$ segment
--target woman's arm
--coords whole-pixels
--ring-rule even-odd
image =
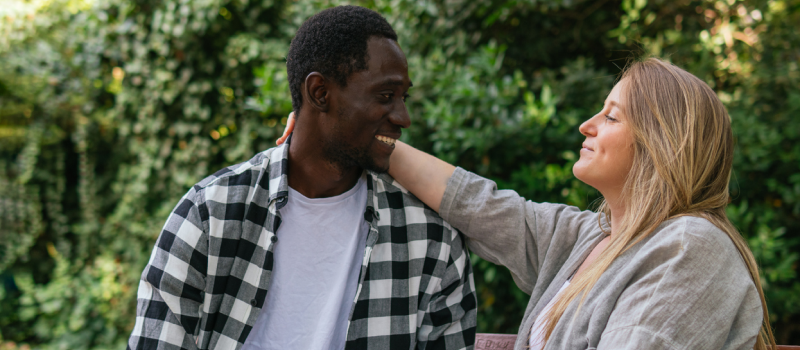
[[[423,202],[434,210],[439,212],[440,205],[449,180],[456,168],[450,164],[400,141],[397,141],[390,160],[389,174],[403,186]]]
[[[390,159],[389,174],[403,186],[432,209],[438,212],[449,179],[455,171],[455,167],[435,157],[414,148],[398,140]],[[277,146],[284,143],[293,130],[295,124],[294,111],[288,115],[287,125],[282,136],[276,142]]]
[[[597,224],[597,214],[566,205],[529,202],[512,190],[498,190],[495,182],[451,165],[402,142],[398,141],[390,158],[389,174],[411,193],[438,213],[442,218],[469,238],[469,248],[481,257],[491,262],[508,267],[519,287],[527,293],[531,293],[539,275],[541,266],[548,265],[551,269],[545,273],[551,279],[575,247],[584,251],[602,232],[595,228]],[[278,144],[284,142],[293,129],[294,117],[290,115],[284,135],[278,140]],[[548,256],[555,262],[544,264]]]

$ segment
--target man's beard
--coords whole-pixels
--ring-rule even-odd
[[[362,148],[354,147],[346,143],[348,137],[336,125],[332,133],[333,137],[323,141],[323,154],[325,158],[343,172],[354,167],[357,167],[379,173],[385,173],[389,167],[379,167],[375,162],[369,151],[369,145]],[[339,122],[343,122],[350,115],[345,111],[339,108],[337,115]]]
[[[378,167],[373,158],[366,148],[361,149],[349,146],[339,138],[333,140],[325,140],[323,153],[325,158],[343,172],[349,168],[358,167],[379,173],[385,173],[388,169]]]

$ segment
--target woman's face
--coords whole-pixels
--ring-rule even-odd
[[[579,130],[586,138],[580,151],[580,157],[573,168],[573,173],[577,178],[598,190],[606,197],[615,196],[622,190],[625,179],[632,166],[634,154],[634,138],[630,129],[628,117],[625,113],[625,101],[621,100],[621,91],[627,85],[625,80],[621,80],[613,89],[608,96],[601,111],[580,125]]]

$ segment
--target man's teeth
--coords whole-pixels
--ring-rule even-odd
[[[395,144],[396,141],[397,140],[389,137],[378,135],[374,137],[375,138],[391,146]]]

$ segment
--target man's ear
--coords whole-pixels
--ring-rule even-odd
[[[307,95],[309,104],[321,112],[327,112],[329,108],[329,99],[330,95],[328,89],[330,82],[326,80],[322,74],[318,72],[312,72],[306,77],[304,86],[306,95]]]

